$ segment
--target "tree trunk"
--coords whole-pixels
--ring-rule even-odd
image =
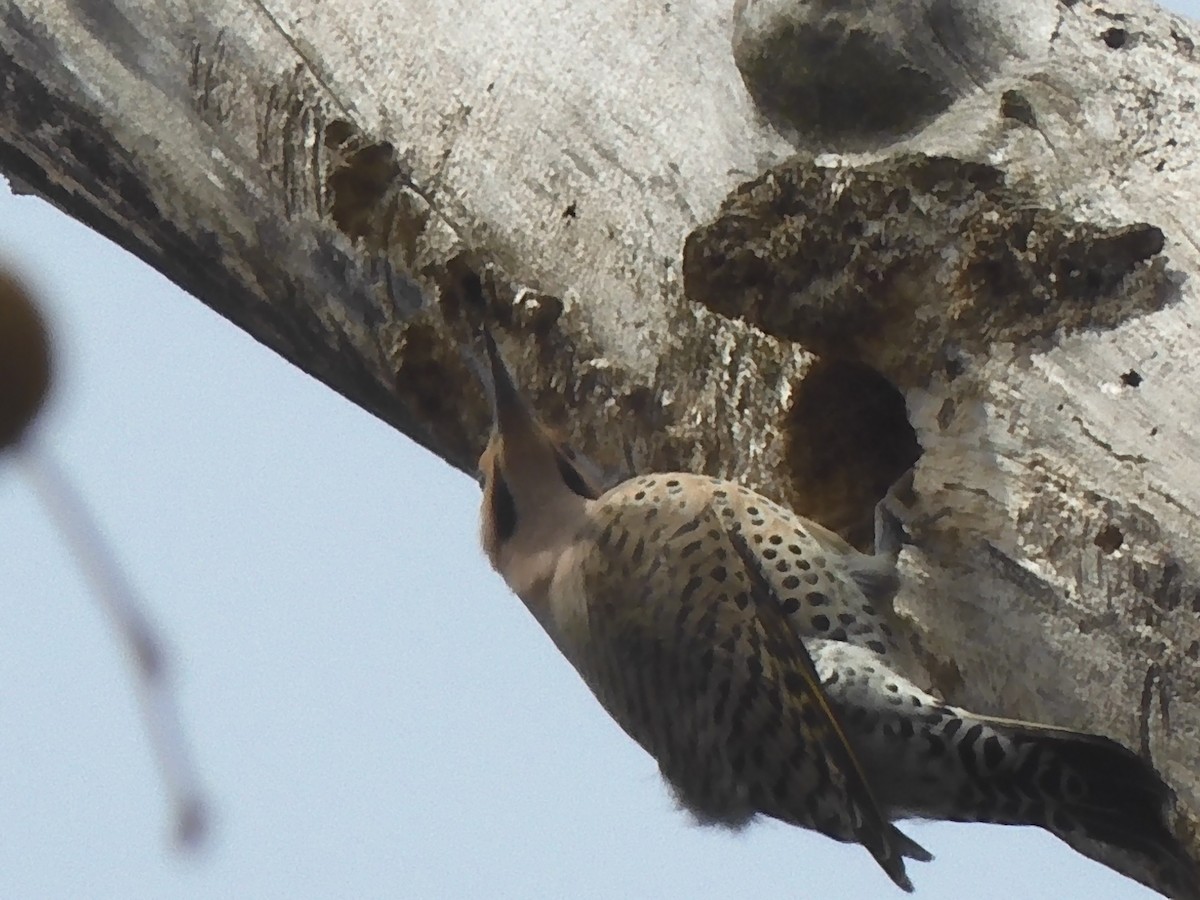
[[[931,684],[953,701],[977,710],[1106,733],[1148,754],[1177,792],[1189,841],[1200,805],[1200,486],[1194,462],[1200,431],[1200,354],[1188,352],[1200,311],[1189,276],[1199,269],[1195,26],[1145,3],[1053,0],[888,0],[854,7],[843,2],[588,0],[492,3],[130,0],[119,5],[17,0],[0,15],[0,171],[133,252],[295,364],[468,473],[486,437],[488,406],[461,349],[486,320],[541,410],[613,477],[674,467],[739,478],[863,543],[874,503],[916,461],[902,601]],[[478,276],[483,305],[460,288]]]

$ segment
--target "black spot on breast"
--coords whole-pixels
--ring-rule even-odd
[[[881,655],[886,654],[886,647],[882,642],[875,640],[867,641],[867,646],[871,651]]]
[[[490,515],[498,540],[502,542],[511,538],[515,533],[517,522],[517,512],[514,499],[502,476],[497,472],[494,477],[490,499]]]
[[[724,566],[717,566],[712,569],[710,574],[713,579],[718,582],[724,582],[727,577],[727,571]]]
[[[799,608],[799,603],[797,599],[793,597],[790,597],[782,602],[781,607],[782,612],[786,615],[791,615],[797,612]]]
[[[701,524],[700,519],[690,519],[679,526],[676,530],[670,537],[672,541],[699,529]]]
[[[782,538],[777,534],[772,534],[768,539],[770,544],[777,546],[782,545]]]
[[[823,593],[815,591],[807,593],[805,599],[808,604],[814,606],[821,606],[829,604],[829,598]]]
[[[768,560],[773,560],[778,556],[777,551],[768,548],[763,551],[763,557]]]
[[[824,615],[817,615],[812,617],[811,624],[815,630],[824,632],[828,630],[831,624],[829,618]]]

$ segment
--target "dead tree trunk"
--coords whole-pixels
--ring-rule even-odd
[[[678,467],[740,478],[861,541],[873,502],[915,460],[914,519],[935,514],[903,557],[915,643],[937,689],[974,709],[1105,732],[1148,753],[1178,792],[1185,812],[1200,812],[1200,498],[1200,380],[1197,219],[1196,28],[1137,0],[887,0],[855,12],[828,0],[482,3],[128,0],[118,6],[19,0],[0,13],[0,172],[129,249],[295,364],[467,472],[485,439],[486,404],[457,348],[486,317],[548,417],[566,421],[576,442],[615,475]],[[487,308],[466,307],[444,287],[467,270],[481,276]]]

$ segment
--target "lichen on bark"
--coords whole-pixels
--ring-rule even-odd
[[[997,167],[953,158],[908,154],[862,165],[825,165],[802,155],[780,164],[732,191],[713,220],[690,233],[684,246],[683,267],[685,294],[723,316],[740,318],[774,336],[797,342],[823,357],[861,361],[886,374],[901,389],[928,385],[930,372],[959,370],[995,343],[1008,343],[1030,353],[1080,329],[1111,328],[1128,318],[1161,309],[1176,293],[1166,275],[1162,230],[1146,222],[1110,227],[1072,220],[1066,213],[1037,205],[1031,192],[1010,185]]]

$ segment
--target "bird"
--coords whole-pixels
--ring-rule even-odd
[[[933,856],[894,824],[912,818],[1041,826],[1076,849],[1178,900],[1200,900],[1198,870],[1166,822],[1170,791],[1151,765],[1116,741],[1082,732],[978,715],[945,703],[909,681],[894,600],[899,588],[896,525],[877,511],[875,553],[862,553],[834,533],[737,482],[686,472],[641,474],[606,489],[591,466],[538,418],[514,382],[489,330],[482,331],[493,422],[479,465],[482,487],[480,537],[484,553],[617,724],[654,759],[675,800],[698,824],[740,829],[762,815],[864,847],[899,889],[913,891],[905,860],[928,862]]]

